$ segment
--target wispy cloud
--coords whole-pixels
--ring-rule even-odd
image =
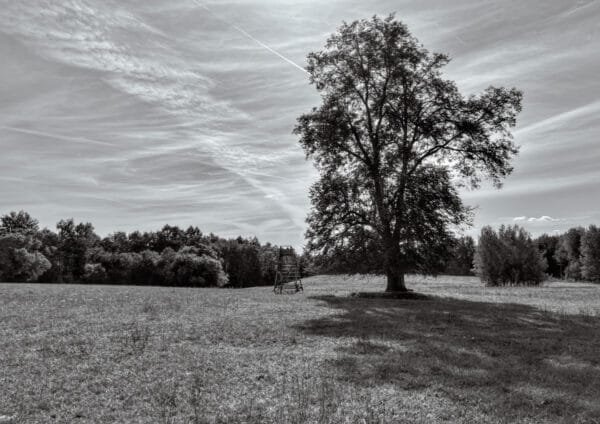
[[[577,127],[579,124],[578,119],[583,117],[592,116],[596,117],[600,109],[600,101],[594,101],[587,104],[559,113],[555,115],[538,121],[526,126],[520,128],[514,132],[515,136],[524,139],[533,133],[539,132],[544,133],[549,133],[568,125],[573,128]]]
[[[94,222],[103,233],[111,229],[153,228],[165,222],[200,225],[203,229],[228,235],[255,234],[264,239],[301,245],[308,205],[307,189],[316,176],[291,132],[296,118],[320,102],[301,65],[308,52],[318,49],[341,22],[395,11],[430,50],[450,53],[454,57],[446,75],[468,93],[493,85],[515,85],[525,91],[525,105],[514,139],[524,147],[502,192],[488,189],[464,194],[468,204],[479,204],[477,224],[497,222],[527,210],[530,214],[517,222],[541,229],[571,225],[566,217],[600,209],[600,172],[597,166],[600,155],[595,142],[600,138],[599,102],[600,84],[595,71],[600,65],[599,2],[582,3],[580,9],[559,0],[490,5],[473,0],[420,2],[383,0],[362,3],[336,0],[315,6],[314,2],[262,0],[241,1],[161,0],[69,0],[58,2],[0,0],[0,134],[3,152],[0,158],[1,211],[26,207],[47,226],[68,215]]]
[[[93,159],[85,158],[88,173],[96,174],[95,179],[112,181],[113,189],[119,180],[119,188],[107,197],[97,196],[114,205],[121,204],[116,199],[137,186],[131,180],[139,172],[130,167],[137,159],[151,161],[160,158],[173,158],[174,163],[181,163],[180,154],[186,152],[205,152],[219,169],[232,176],[225,178],[239,183],[224,192],[222,186],[219,196],[228,198],[230,204],[245,204],[256,189],[260,198],[277,198],[281,204],[275,207],[268,200],[264,206],[287,215],[300,235],[302,230],[304,210],[288,205],[288,194],[268,180],[280,178],[278,167],[289,162],[291,156],[302,157],[285,150],[255,148],[252,140],[240,144],[244,136],[234,129],[252,125],[249,115],[218,95],[215,79],[202,73],[204,53],[194,59],[178,45],[178,38],[159,29],[130,5],[74,0],[67,3],[50,5],[34,4],[8,4],[0,18],[4,31],[22,41],[44,59],[66,65],[75,72],[87,71],[83,83],[99,78],[118,92],[138,99],[150,107],[131,106],[133,114],[128,112],[118,117],[106,117],[117,121],[108,129],[100,114],[111,106],[102,105],[93,122],[70,120],[68,132],[76,134],[80,127],[86,135],[66,135],[42,125],[50,120],[28,120],[24,115],[6,119],[3,131],[64,141],[112,146],[113,150]],[[200,181],[186,180],[171,188],[171,193],[182,192],[191,198],[174,198],[172,209],[181,208],[181,202],[190,202],[193,196],[209,195]],[[137,191],[150,201],[160,192],[156,186],[171,182],[176,175],[161,159],[162,167],[154,171],[164,173],[163,178],[152,178],[154,190]],[[59,126],[56,116],[50,122],[53,128]],[[97,140],[93,134],[99,134],[110,142]],[[108,175],[98,166],[109,167],[112,171]],[[203,168],[205,164],[199,162],[188,166]],[[144,111],[151,111],[151,117],[139,116]],[[246,207],[246,213],[255,213],[251,207]],[[210,194],[211,199],[217,202],[217,194]],[[91,196],[85,196],[89,204]]]
[[[513,221],[518,222],[540,223],[556,222],[560,222],[561,220],[562,219],[553,218],[549,216],[545,215],[538,217],[534,217],[520,216],[513,218]]]

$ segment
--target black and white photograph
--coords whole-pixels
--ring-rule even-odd
[[[0,0],[0,424],[45,423],[252,424],[600,424],[600,0]]]

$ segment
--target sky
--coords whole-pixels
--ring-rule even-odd
[[[559,231],[600,221],[600,0],[462,0],[326,1],[250,0],[212,1],[190,0],[0,0],[0,213],[24,209],[50,229],[63,217],[93,223],[98,233],[158,229],[166,223],[183,226],[194,225],[223,236],[256,236],[262,241],[303,246],[309,202],[308,189],[318,176],[292,133],[296,118],[320,102],[303,69],[308,52],[319,50],[341,22],[394,12],[429,50],[448,54],[452,60],[445,73],[465,95],[478,93],[490,85],[516,87],[524,91],[524,108],[513,135],[521,150],[513,171],[500,191],[490,187],[462,192],[465,203],[477,208],[473,227],[465,232],[476,236],[482,225],[520,224],[534,234]]]

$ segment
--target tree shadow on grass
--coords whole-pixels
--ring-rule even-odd
[[[432,297],[427,300],[369,299],[320,296],[313,297],[334,310],[334,314],[302,323],[297,327],[305,333],[333,338],[347,338],[338,349],[339,356],[331,364],[339,378],[360,385],[373,386],[391,384],[403,390],[432,390],[442,395],[464,410],[475,408],[485,415],[499,418],[497,422],[529,420],[555,422],[600,422],[600,317],[557,314],[522,305],[478,302]]]

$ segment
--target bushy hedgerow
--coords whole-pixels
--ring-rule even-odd
[[[91,223],[77,223],[72,219],[61,220],[57,225],[57,231],[39,228],[38,222],[23,210],[0,216],[0,280],[23,281],[35,281],[49,283],[126,284],[145,285],[214,286],[246,287],[260,285],[273,285],[276,273],[279,247],[268,243],[261,245],[256,238],[225,239],[212,234],[205,235],[196,227],[191,226],[186,229],[168,225],[157,231],[124,233],[116,232],[102,238],[97,235]]]
[[[111,252],[99,247],[90,250],[88,254],[88,262],[85,267],[84,282],[94,284],[110,283],[115,284],[131,284],[181,286],[195,287],[222,286],[227,285],[227,277],[219,260],[203,253],[201,249],[189,246],[185,246],[176,251],[169,247],[165,248],[161,254],[147,250],[140,253],[130,252]]]
[[[544,272],[547,266],[536,244],[525,230],[516,226],[501,226],[497,232],[487,225],[482,229],[474,260],[474,270],[476,274],[485,283],[492,286],[511,285],[539,285],[545,278]]]

